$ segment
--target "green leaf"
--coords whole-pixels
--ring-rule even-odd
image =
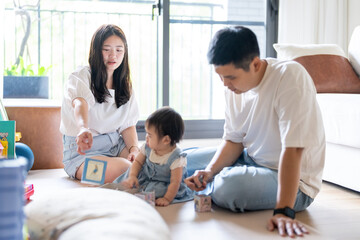
[[[33,64],[25,65],[24,60],[22,57],[19,57],[19,64],[17,65],[15,64],[10,67],[11,68],[6,68],[4,71],[4,75],[7,76],[45,76],[49,73],[47,72],[52,68],[51,64],[49,67],[40,66],[40,64],[37,68],[37,73],[35,73]]]
[[[46,71],[45,67],[40,67],[39,65],[38,71],[38,75],[41,76],[45,75],[45,71]]]

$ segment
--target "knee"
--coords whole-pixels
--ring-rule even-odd
[[[213,202],[217,205],[221,207],[229,209],[235,212],[243,212],[246,204],[244,196],[246,195],[246,190],[244,185],[238,183],[242,182],[237,180],[232,179],[232,181],[227,180],[225,181],[221,178],[214,178],[214,186],[213,191],[211,195]]]

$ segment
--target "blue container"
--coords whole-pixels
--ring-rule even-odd
[[[23,240],[23,226],[25,217],[24,216],[24,184],[26,172],[26,168],[27,162],[25,158],[21,157],[15,159],[0,159],[0,240],[4,239],[9,240]]]
[[[46,99],[49,98],[49,81],[48,76],[4,76],[3,87],[3,97],[6,98],[42,98]]]

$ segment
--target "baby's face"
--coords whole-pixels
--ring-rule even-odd
[[[148,126],[146,123],[145,127],[146,135],[146,143],[148,146],[150,148],[155,151],[162,150],[163,150],[168,147],[169,147],[169,144],[167,144],[166,137],[160,137],[155,129],[156,128],[152,126]]]
[[[156,132],[154,127],[150,126],[149,127],[146,123],[145,129],[146,133],[146,144],[150,147],[148,148],[154,149],[158,145],[159,139],[157,132]]]

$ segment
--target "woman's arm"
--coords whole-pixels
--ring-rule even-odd
[[[134,161],[139,152],[138,142],[138,138],[135,126],[131,126],[122,131],[122,135],[127,149],[129,154],[128,153],[127,159],[131,161],[132,162]]]
[[[182,167],[178,167],[172,170],[171,169],[171,174],[170,183],[168,186],[167,191],[163,197],[161,198],[156,199],[156,205],[159,206],[166,206],[170,204],[173,200],[178,192],[182,179],[183,172],[183,168]]]
[[[91,148],[93,140],[92,134],[90,130],[88,128],[88,105],[84,98],[76,98],[72,101],[72,105],[74,109],[74,114],[77,125],[80,130],[76,138],[76,142],[78,146],[77,148],[77,152],[82,155],[85,155],[84,151],[85,151]]]

